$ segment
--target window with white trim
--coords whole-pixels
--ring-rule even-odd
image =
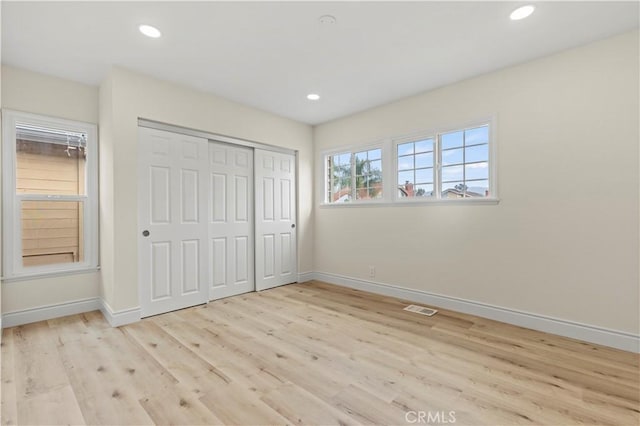
[[[383,195],[382,148],[373,148],[356,151],[331,154],[325,157],[326,173],[326,190],[325,203],[343,203],[357,201],[381,199]]]
[[[50,117],[3,110],[3,218],[4,230],[3,245],[5,278],[23,277],[95,268],[97,264],[98,213],[97,208],[97,134],[95,125]]]
[[[459,130],[440,134],[439,139],[441,161],[440,198],[477,198],[490,196],[489,177],[489,125],[487,125]]]
[[[493,118],[470,125],[421,133],[414,136],[388,139],[380,143],[374,148],[348,149],[324,154],[324,204],[335,204],[366,200],[382,203],[423,202],[423,203],[460,200],[497,202],[495,148],[492,134]],[[383,169],[389,173],[383,182]]]
[[[398,191],[397,199],[410,199],[425,198],[438,199],[483,198],[490,197],[490,178],[489,123],[476,126],[438,133],[434,136],[403,139],[395,143],[396,148]]]
[[[398,193],[399,197],[403,198],[422,197],[433,197],[435,176],[434,159],[435,145],[432,137],[403,143],[398,143],[396,147],[397,161]]]

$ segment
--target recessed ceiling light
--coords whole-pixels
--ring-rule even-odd
[[[152,26],[148,25],[140,25],[139,27],[139,31],[143,34],[151,38],[157,38],[161,37],[161,32],[156,28]]]
[[[309,100],[314,100],[312,101],[318,100],[320,99],[320,95],[313,93],[309,94],[307,96],[308,101]]]
[[[336,23],[336,19],[335,16],[329,15],[324,15],[319,18],[319,22],[322,24],[334,24]]]
[[[520,20],[525,18],[529,16],[534,12],[535,8],[535,6],[531,5],[528,5],[517,8],[510,14],[510,19],[513,20]]]

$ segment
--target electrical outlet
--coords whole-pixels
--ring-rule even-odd
[[[369,265],[369,277],[373,278],[374,276],[375,278],[375,266]]]

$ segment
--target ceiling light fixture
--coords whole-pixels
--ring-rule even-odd
[[[520,20],[525,18],[529,16],[534,12],[535,8],[535,6],[531,5],[528,5],[517,8],[510,14],[510,19],[513,20]]]
[[[320,95],[313,93],[307,95],[307,99],[310,100],[315,101],[320,99]]]
[[[156,28],[152,26],[148,25],[140,25],[139,27],[139,31],[143,34],[151,38],[158,38],[162,35],[160,31]]]
[[[329,15],[324,15],[319,18],[319,22],[326,25],[329,24],[329,25],[334,24],[336,23],[336,19],[335,16]]]

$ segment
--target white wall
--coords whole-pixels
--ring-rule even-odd
[[[114,156],[113,117],[112,79],[110,74],[101,84],[99,90],[99,148],[99,182],[100,194],[99,205],[100,263],[101,267],[100,280],[100,297],[104,300],[113,300],[114,296],[114,216]]]
[[[497,119],[499,205],[444,205],[362,208],[315,208],[315,270],[369,281],[368,264],[377,267],[375,281],[631,333],[639,334],[639,206],[639,100],[638,31],[630,33],[448,86],[316,127],[314,133],[315,155],[325,150],[474,120],[496,113]]]
[[[90,86],[63,79],[5,65],[2,65],[2,106],[9,109],[98,124],[98,87]]]
[[[2,337],[2,279],[0,278],[0,341],[1,343]],[[2,108],[2,68],[0,65],[0,112]],[[2,188],[2,156],[0,153],[0,188]],[[2,259],[2,243],[1,245],[3,234],[0,226],[0,259]],[[2,222],[2,197],[0,193],[0,225]],[[2,277],[3,275],[3,271],[1,261],[0,263],[0,277]],[[0,135],[2,135],[2,123],[0,118]],[[2,57],[1,54],[1,33],[0,36],[0,58]],[[1,21],[1,7],[0,9],[0,23]]]
[[[40,114],[98,124],[98,88],[3,65],[1,87],[1,102],[3,108]],[[97,297],[99,286],[99,276],[97,272],[92,272],[61,277],[45,278],[11,282],[3,282],[1,287],[2,299],[1,311],[3,315],[35,308]]]
[[[108,179],[101,179],[101,205],[109,204],[109,211],[103,211],[101,231],[109,235],[106,241],[102,235],[102,259],[113,259],[112,263],[103,261],[102,268],[102,290],[106,301],[115,312],[138,307],[138,282],[137,242],[139,231],[137,224],[137,119],[143,118],[293,149],[298,151],[299,165],[299,218],[298,227],[299,249],[299,272],[313,271],[312,186],[312,130],[309,126],[214,96],[152,78],[120,68],[113,68],[109,78],[100,88],[101,144],[113,158],[107,159],[101,150],[101,174],[111,174]],[[101,120],[110,116],[111,123]]]

